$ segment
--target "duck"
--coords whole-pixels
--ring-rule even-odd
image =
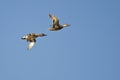
[[[28,34],[24,36],[20,39],[25,40],[28,42],[29,42],[28,48],[27,49],[29,50],[33,47],[36,42],[36,38],[39,37],[47,36],[47,35],[43,33],[39,34],[33,33],[29,33],[31,34]]]
[[[65,27],[71,26],[68,24],[62,24],[64,25],[59,24],[59,19],[55,16],[51,14],[49,14],[49,17],[52,19],[53,23],[52,27],[48,28],[50,31],[57,31],[63,29]]]

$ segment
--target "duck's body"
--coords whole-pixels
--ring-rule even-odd
[[[62,29],[63,27],[58,26],[56,25],[52,25],[55,26],[48,29],[51,31],[57,31]]]
[[[56,16],[49,14],[49,17],[53,20],[53,24],[51,28],[48,29],[51,31],[55,31],[63,29],[62,28],[70,26],[69,24],[62,24],[64,25],[59,24],[59,20]]]
[[[28,50],[30,50],[34,45],[36,41],[37,36],[38,37],[42,37],[47,35],[42,33],[42,34],[29,33],[31,34],[29,34],[24,36],[20,39],[27,40],[29,43]]]

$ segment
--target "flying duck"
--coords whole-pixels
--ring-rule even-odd
[[[48,35],[41,33],[43,34],[39,34],[31,33],[29,34],[28,34],[22,37],[21,39],[23,40],[27,40],[28,43],[29,41],[28,50],[29,50],[33,47],[36,41],[36,38],[39,37],[47,36]]]
[[[62,24],[64,25],[59,24],[59,20],[56,16],[49,14],[49,17],[53,20],[53,24],[51,28],[48,29],[51,31],[55,31],[60,30],[65,27],[70,26],[69,24]]]

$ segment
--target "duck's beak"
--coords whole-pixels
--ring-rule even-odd
[[[22,37],[21,39],[26,39]]]
[[[68,24],[68,27],[72,25]]]
[[[28,38],[26,37],[28,36],[24,36],[20,39],[24,39],[23,40]]]

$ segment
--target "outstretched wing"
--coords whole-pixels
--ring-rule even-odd
[[[34,46],[35,42],[29,42],[28,49],[29,50]]]
[[[35,39],[33,40],[32,40],[29,42],[28,49],[29,50],[33,47],[36,41]]]
[[[59,25],[59,20],[56,16],[49,14],[50,17],[53,21],[53,27],[56,27],[54,26]]]
[[[38,37],[48,36],[46,34],[42,33],[40,34],[36,34],[37,38]]]

